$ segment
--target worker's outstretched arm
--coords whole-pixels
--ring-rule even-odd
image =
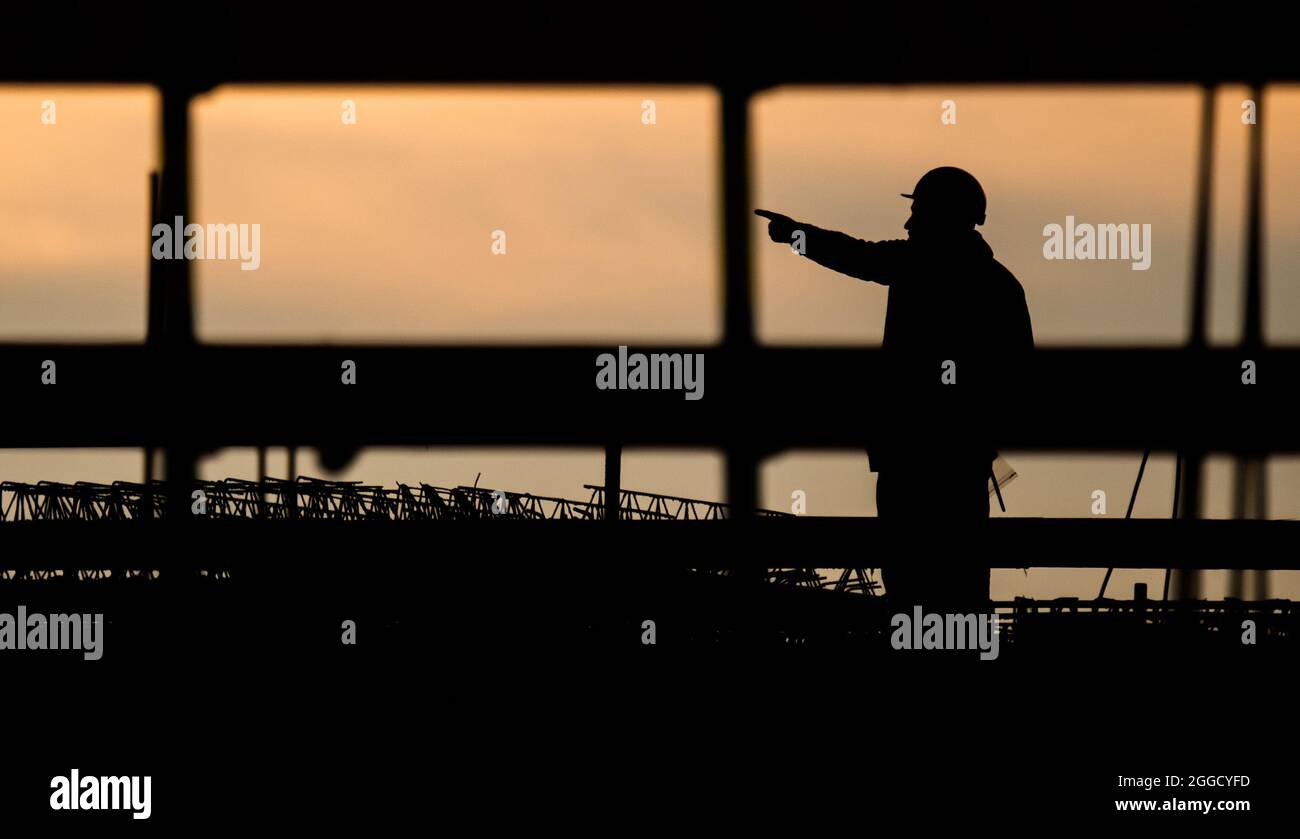
[[[772,241],[802,248],[796,251],[825,267],[862,280],[888,285],[897,278],[907,258],[909,243],[905,240],[871,242],[860,240],[843,233],[824,229],[798,221],[779,213],[758,209],[755,214],[769,220],[768,232]],[[796,240],[796,233],[802,233],[802,239]]]

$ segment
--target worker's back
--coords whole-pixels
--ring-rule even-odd
[[[971,230],[947,240],[924,242],[907,240],[910,256],[899,269],[903,275],[890,282],[883,345],[889,351],[925,353],[951,359],[1032,348],[1033,337],[1023,288],[1013,274],[993,258],[993,252],[978,232]]]
[[[870,461],[872,469],[923,469],[931,472],[941,464],[967,472],[985,472],[996,454],[987,435],[998,393],[1021,385],[1017,380],[1026,354],[1034,345],[1024,290],[1013,274],[993,258],[992,251],[976,231],[966,231],[962,235],[940,240],[899,240],[891,277],[883,343],[887,377],[875,403]],[[957,387],[953,401],[962,408],[938,414],[932,396],[945,382]]]

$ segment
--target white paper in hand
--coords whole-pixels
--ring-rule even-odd
[[[1018,473],[1000,454],[992,463],[992,474],[988,483],[988,494],[992,498],[998,490],[1005,488],[1008,483],[1016,477]],[[994,481],[998,482],[995,490]]]

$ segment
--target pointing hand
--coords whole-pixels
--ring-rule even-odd
[[[769,220],[768,233],[773,242],[790,244],[795,230],[798,228],[798,223],[793,219],[783,214],[761,209],[755,209],[755,214]]]

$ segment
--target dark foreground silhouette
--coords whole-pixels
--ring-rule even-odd
[[[764,209],[755,213],[769,220],[768,236],[823,266],[855,278],[890,287],[882,348],[899,376],[940,376],[943,366],[916,365],[918,359],[940,359],[953,362],[952,374],[965,361],[979,360],[986,368],[1002,370],[1002,379],[977,379],[977,387],[1009,386],[1016,365],[1033,347],[1032,327],[1023,288],[1013,274],[994,258],[992,250],[975,228],[986,221],[986,197],[978,181],[964,170],[943,166],[924,174],[911,194],[902,195],[913,201],[905,240],[865,241]],[[968,520],[988,518],[991,465],[998,453],[977,429],[952,428],[952,434],[936,434],[919,448],[914,439],[878,437],[868,450],[870,468],[877,473],[877,506],[880,517],[895,520]],[[968,608],[989,600],[988,570],[973,563],[960,563],[947,575],[913,572],[901,565],[884,570],[886,591],[899,601]]]

